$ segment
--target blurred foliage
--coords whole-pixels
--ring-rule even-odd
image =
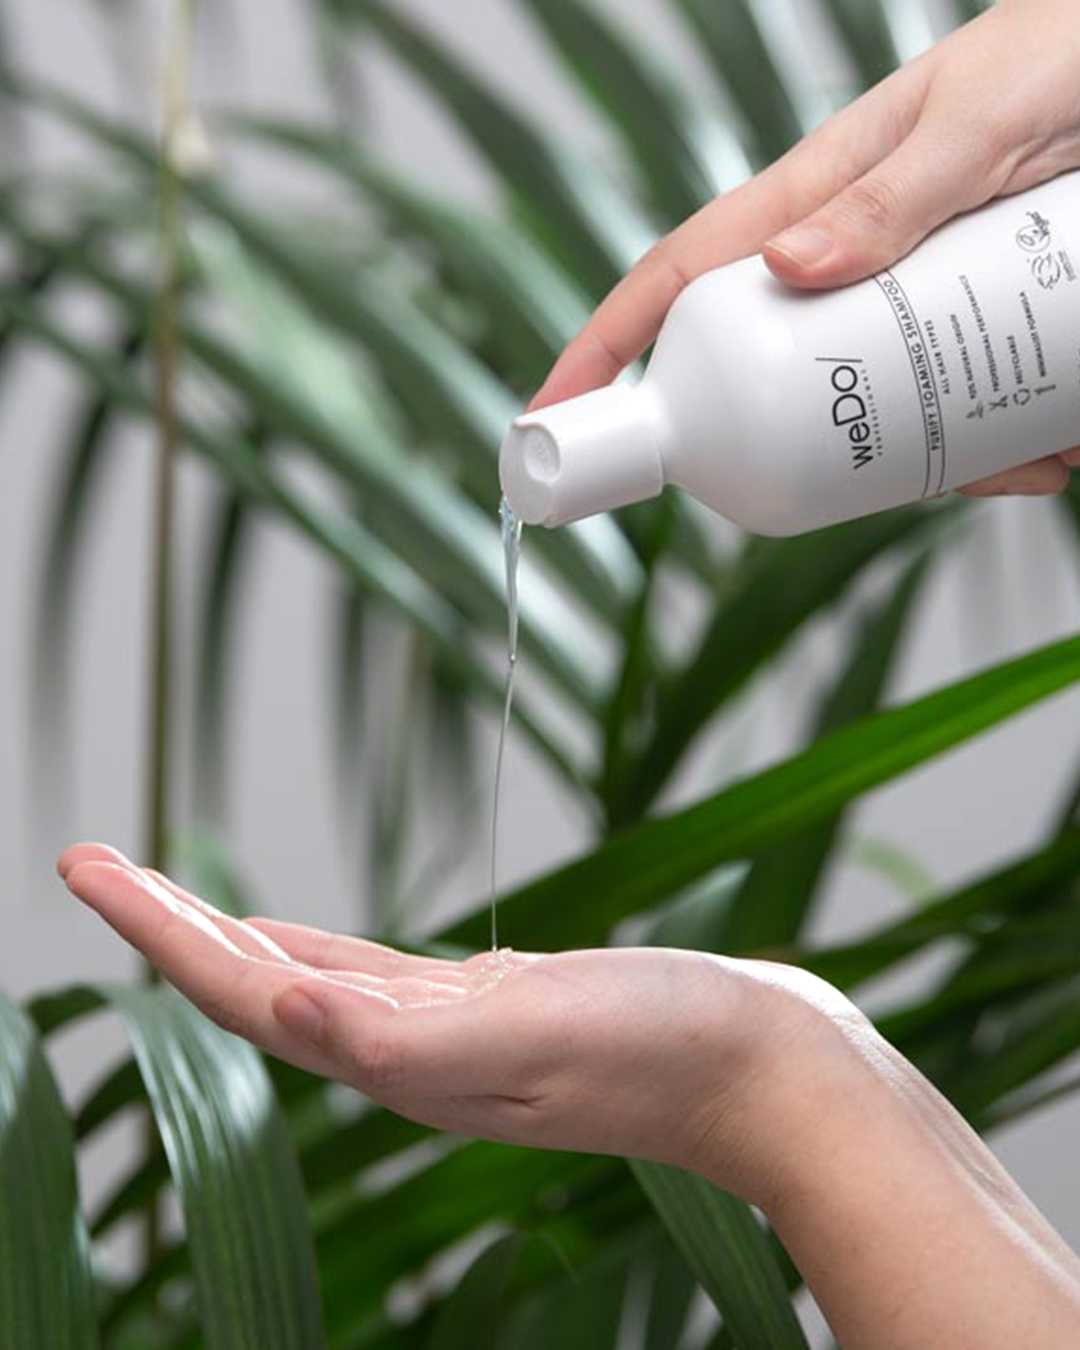
[[[184,195],[176,330],[183,350],[178,432],[218,479],[206,516],[195,652],[197,825],[173,859],[210,899],[237,913],[254,904],[229,864],[227,752],[240,616],[260,578],[250,539],[257,520],[276,519],[333,566],[337,623],[327,654],[344,838],[366,828],[363,931],[467,947],[487,937],[482,906],[435,934],[421,931],[413,896],[434,894],[483,820],[489,766],[475,762],[475,713],[498,710],[504,615],[495,458],[503,427],[601,296],[660,232],[788,147],[805,129],[806,93],[756,0],[666,0],[715,83],[710,97],[688,98],[659,50],[592,0],[516,0],[521,16],[612,138],[608,158],[587,160],[393,0],[325,0],[309,13],[326,115],[307,123],[221,110],[208,127],[193,118],[173,157]],[[1010,1121],[1076,1086],[1054,1075],[1080,1038],[1077,791],[1030,853],[942,895],[902,846],[849,837],[844,816],[861,795],[1080,678],[1080,641],[1059,642],[902,707],[880,709],[938,560],[970,522],[970,505],[899,511],[795,540],[742,540],[673,497],[560,531],[531,533],[521,633],[525,669],[514,726],[598,830],[595,850],[503,898],[504,924],[518,947],[603,943],[627,920],[643,941],[799,961],[850,991],[940,948],[951,960],[924,999],[887,1010],[879,1025],[982,1129]],[[648,1350],[691,1345],[695,1292],[713,1300],[710,1346],[804,1345],[789,1299],[799,1280],[778,1243],[742,1203],[671,1169],[446,1138],[259,1055],[211,1026],[165,989],[71,989],[0,1011],[0,1343],[27,1350],[86,1345],[331,1348],[612,1347],[631,1299]],[[160,151],[147,133],[19,70],[6,55],[0,70],[12,134],[47,116],[85,137],[83,170],[47,176],[13,153],[0,186],[6,258],[0,314],[0,390],[22,343],[50,350],[80,387],[44,529],[34,687],[38,725],[62,742],[71,618],[111,450],[125,426],[156,421],[151,334],[160,279],[155,199]],[[837,655],[798,755],[673,813],[656,813],[661,790],[821,617],[834,619]],[[488,212],[445,196],[382,157],[365,128],[366,95],[354,56],[369,47],[411,74],[485,166],[498,203]],[[905,917],[843,947],[815,947],[807,930],[830,866],[845,858],[876,867],[913,896]],[[134,1054],[109,1067],[67,1118],[41,1047],[49,1036],[112,1007],[123,1016]],[[148,1103],[161,1134],[84,1224],[75,1202],[73,1158],[102,1128]],[[818,0],[856,89],[881,77],[898,59],[899,10],[880,0]],[[338,204],[314,216],[245,192],[223,162],[253,145],[328,178]],[[186,1237],[165,1239],[120,1277],[90,1255],[170,1190],[180,1199]],[[455,802],[451,847],[409,870],[410,824],[433,792]],[[70,288],[94,295],[102,321],[89,339],[59,303]],[[677,590],[702,619],[673,633],[667,600]],[[1080,532],[1080,494],[1062,500],[1062,520]],[[111,4],[109,23],[132,23],[137,5]],[[372,685],[396,695],[373,715]],[[360,783],[375,806],[355,820]]]

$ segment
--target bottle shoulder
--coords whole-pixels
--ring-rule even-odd
[[[797,475],[792,464],[801,430],[796,385],[797,335],[802,304],[808,297],[788,290],[768,272],[759,256],[702,275],[678,299],[659,338],[646,378],[663,410],[668,429],[663,450],[667,478],[737,524],[762,534],[791,534],[803,529]]]

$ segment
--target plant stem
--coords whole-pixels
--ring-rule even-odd
[[[177,159],[178,135],[186,117],[195,0],[175,0],[165,74],[159,185],[159,280],[154,325],[158,449],[154,495],[150,604],[149,741],[144,819],[145,839],[144,854],[150,867],[166,869],[169,820],[168,786],[170,762],[172,571],[176,455],[179,442],[177,395],[180,355],[178,319],[181,291],[180,207],[182,190]],[[146,1205],[143,1255],[149,1265],[160,1253],[160,1219],[156,1197]],[[159,1147],[154,1117],[147,1113],[146,1146],[149,1156]],[[146,967],[147,980],[154,980],[153,969]]]

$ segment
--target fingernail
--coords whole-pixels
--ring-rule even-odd
[[[834,245],[832,237],[820,228],[810,225],[799,225],[784,232],[769,243],[768,248],[782,253],[800,266],[810,267],[821,263],[833,249]]]
[[[301,1038],[317,1044],[321,1039],[325,1018],[321,1007],[303,990],[293,988],[288,990],[277,999],[274,1005],[275,1014],[278,1020],[287,1030]]]

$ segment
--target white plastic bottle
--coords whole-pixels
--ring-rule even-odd
[[[500,477],[509,505],[525,523],[554,526],[653,496],[671,482],[739,525],[765,535],[795,534],[943,493],[1017,464],[1080,444],[1080,182],[1079,170],[964,216],[939,229],[907,258],[870,280],[829,292],[797,292],[774,279],[758,256],[709,272],[685,289],[667,316],[644,378],[636,385],[625,382],[517,418],[501,448]]]

